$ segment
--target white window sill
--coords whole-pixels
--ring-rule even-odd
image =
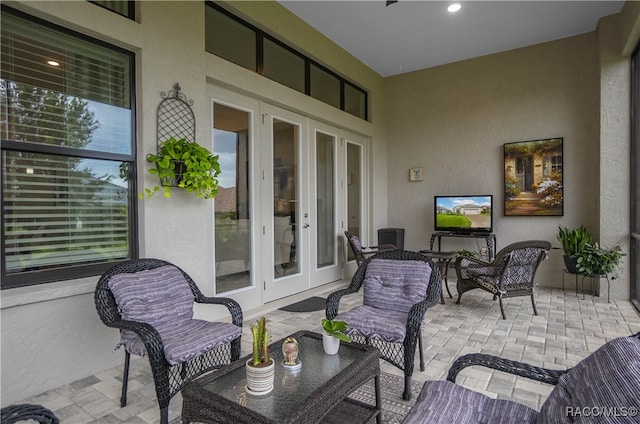
[[[94,292],[99,276],[77,279],[15,288],[7,289],[0,291],[0,309],[3,309],[36,303],[92,293]]]

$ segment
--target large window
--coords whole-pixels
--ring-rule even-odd
[[[312,97],[347,112],[364,120],[368,120],[367,105],[367,92],[301,53],[208,0],[205,15],[205,47],[207,51]]]
[[[112,11],[123,16],[133,20],[135,19],[135,1],[115,0],[89,0],[90,2]]]
[[[134,118],[132,95],[133,58],[132,54],[8,9],[2,8],[0,95],[1,99],[0,128],[2,159],[2,288],[6,288],[99,274],[115,262],[133,257],[136,253],[135,226],[135,179],[133,126]]]

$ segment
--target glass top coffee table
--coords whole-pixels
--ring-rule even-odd
[[[182,419],[184,423],[196,422],[215,423],[304,423],[343,422],[346,415],[352,421],[371,422],[375,419],[381,424],[381,414],[379,351],[372,347],[354,343],[342,343],[337,355],[324,354],[321,334],[303,331],[292,335],[299,342],[299,357],[303,365],[297,370],[289,370],[282,365],[283,357],[281,348],[284,338],[270,345],[270,356],[276,361],[274,389],[268,394],[256,396],[247,393],[245,364],[249,355],[193,381],[182,390],[183,402]],[[373,378],[376,405],[371,405],[349,398],[348,395]]]

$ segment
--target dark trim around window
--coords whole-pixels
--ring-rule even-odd
[[[128,259],[133,259],[139,256],[137,184],[136,165],[137,156],[136,141],[136,119],[135,54],[130,51],[78,32],[52,23],[6,6],[1,4],[0,9],[2,14],[10,14],[85,41],[110,49],[128,57],[129,67],[129,91],[131,118],[131,154],[122,154],[79,149],[68,147],[59,147],[22,142],[0,138],[0,154],[4,155],[4,151],[20,151],[49,154],[54,154],[71,157],[77,157],[128,162],[127,178],[130,183],[128,190],[128,228],[129,242]],[[3,241],[0,245],[2,289],[7,289],[93,276],[98,276],[114,265],[123,260],[115,260],[59,267],[42,270],[29,271],[7,274],[5,257],[4,192],[4,185],[0,183],[0,202],[3,206],[0,212],[0,234]]]
[[[108,4],[114,2],[107,2],[96,0],[87,0],[91,3],[108,10],[119,15],[135,21],[135,1],[132,0],[128,1],[123,0],[119,0],[118,3],[126,3],[126,12],[120,12],[120,11],[110,7]]]
[[[210,0],[205,0],[206,5],[212,8],[248,28],[256,33],[256,72],[264,77],[264,52],[263,43],[266,38],[284,48],[294,54],[304,59],[305,63],[305,90],[304,94],[309,95],[311,91],[310,80],[310,69],[312,64],[326,72],[340,81],[340,109],[345,111],[345,84],[360,92],[364,95],[364,120],[368,120],[368,94],[365,90],[331,70],[322,64],[315,61],[257,27],[242,19]]]

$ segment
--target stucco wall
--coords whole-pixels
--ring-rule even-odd
[[[600,203],[597,196],[599,156],[600,84],[596,34],[592,34],[395,77],[386,81],[273,2],[238,2],[235,6],[248,20],[273,29],[274,33],[370,91],[372,123],[366,123],[204,52],[204,4],[200,1],[137,2],[141,22],[131,22],[87,2],[7,1],[8,5],[136,52],[138,154],[142,157],[155,149],[156,110],[161,94],[179,81],[186,96],[194,100],[198,141],[206,145],[210,139],[210,102],[206,89],[213,84],[253,96],[370,137],[370,234],[374,240],[376,227],[407,227],[405,246],[410,249],[425,247],[433,227],[431,202],[435,193],[466,193],[470,190],[494,194],[498,210],[502,201],[502,143],[560,136],[565,138],[565,216],[561,218],[495,218],[499,247],[522,238],[555,239],[557,224],[599,226],[597,210]],[[122,363],[122,351],[113,352],[118,333],[103,326],[94,311],[93,292],[97,278],[2,291],[1,328],[2,332],[1,399],[3,406]],[[172,202],[149,198],[140,203],[140,255],[163,257],[180,265],[202,284],[203,291],[211,294],[212,266],[211,202],[198,202],[177,192]],[[561,270],[560,254],[556,250],[542,268],[539,280],[544,284],[558,284]],[[408,183],[408,168],[425,166],[425,182]],[[139,162],[140,183],[150,185],[154,181],[146,176],[146,164]]]
[[[433,196],[451,194],[494,194],[494,228],[499,249],[514,241],[529,239],[545,239],[557,246],[556,237],[558,225],[571,227],[584,224],[596,233],[598,228],[599,106],[599,80],[596,33],[591,33],[570,38],[451,64],[389,78],[389,133],[393,135],[389,144],[389,226],[411,229],[405,236],[405,243],[410,249],[427,248],[433,228]],[[505,217],[503,211],[503,143],[543,139],[564,137],[564,217]],[[543,285],[560,286],[562,275],[561,251],[554,249],[538,271],[537,281]],[[476,249],[476,243],[472,240],[446,239],[443,250]],[[417,166],[425,166],[425,180],[421,182],[408,182],[407,169]]]
[[[366,122],[205,52],[204,47],[204,1],[137,1],[138,23],[128,20],[88,2],[76,1],[8,1],[2,3],[49,21],[136,52],[136,71],[137,155],[141,158],[156,150],[156,114],[161,92],[171,90],[174,83],[179,82],[183,93],[194,102],[193,108],[196,119],[196,140],[209,148],[211,141],[211,99],[207,94],[209,85],[218,85],[324,121],[371,139],[371,164],[377,169],[386,169],[385,129],[383,123],[384,80],[291,14],[276,2],[241,2],[237,7],[254,23],[273,27],[271,33],[296,46],[368,90],[376,101],[371,110],[373,122]],[[117,331],[104,327],[96,314],[93,299],[97,277],[2,291],[2,362],[1,366],[2,406],[96,373],[122,363],[123,351],[112,351],[118,339]],[[195,199],[176,189],[170,202],[159,196],[139,202],[140,256],[164,258],[179,265],[190,274],[206,294],[213,294],[213,202]],[[377,193],[372,205],[371,229],[383,225],[386,220],[386,180],[383,173],[376,173],[368,190]],[[138,172],[140,188],[156,184],[144,160],[139,160]],[[221,309],[209,313],[210,319],[223,314]]]

